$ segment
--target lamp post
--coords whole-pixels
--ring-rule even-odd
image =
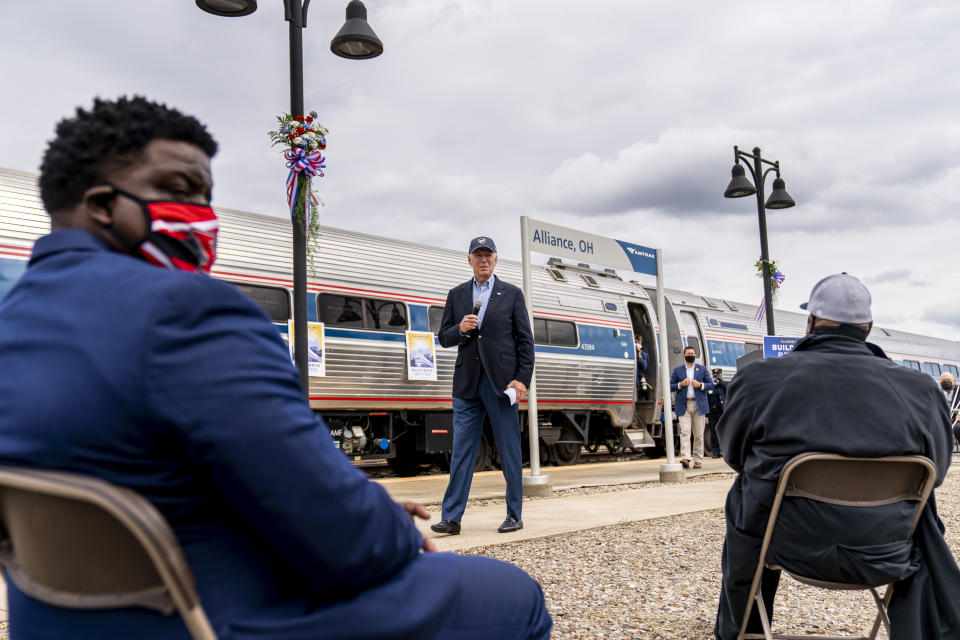
[[[772,161],[762,158],[760,147],[754,147],[752,155],[741,151],[734,145],[735,164],[732,169],[732,178],[724,193],[725,198],[738,198],[756,194],[758,211],[761,246],[761,267],[764,291],[764,301],[767,329],[767,335],[771,336],[775,335],[774,315],[772,301],[772,282],[769,267],[769,257],[767,237],[765,209],[783,209],[793,207],[796,203],[785,190],[785,183],[780,174],[779,161]],[[772,171],[776,171],[776,176],[770,196],[764,203],[764,185],[766,177]],[[740,163],[741,159],[749,169],[752,181],[746,178],[744,167]],[[763,164],[770,165],[765,171]]]
[[[292,220],[293,242],[294,355],[304,393],[309,397],[307,307],[306,231],[296,220]],[[350,0],[346,9],[346,21],[331,41],[330,47],[332,52],[341,57],[351,59],[366,59],[378,56],[383,52],[383,45],[366,21],[366,8],[360,0]],[[304,111],[302,30],[306,27],[307,11],[311,0],[283,0],[285,20],[289,23],[290,89],[291,115],[302,115]],[[235,17],[248,15],[257,10],[257,0],[196,0],[197,6],[204,11],[218,16]]]

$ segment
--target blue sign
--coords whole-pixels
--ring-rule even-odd
[[[776,358],[784,356],[793,350],[800,338],[771,336],[764,336],[763,340],[764,354],[764,358]]]
[[[619,240],[616,241],[621,247],[625,253],[631,264],[633,272],[653,275],[657,275],[656,250],[654,249],[634,244]]]

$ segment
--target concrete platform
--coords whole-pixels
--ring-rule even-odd
[[[629,490],[524,501],[523,514],[524,530],[509,534],[500,534],[496,530],[506,515],[503,504],[484,506],[468,505],[462,521],[462,534],[455,536],[436,534],[429,530],[429,525],[438,520],[439,515],[428,521],[417,520],[417,525],[443,552],[560,534],[634,521],[723,507],[731,479],[684,484],[658,485]],[[659,468],[664,459],[543,468],[555,490],[594,486],[607,486],[659,481]],[[395,500],[407,500],[428,504],[439,504],[448,480],[447,475],[407,478],[378,479]],[[506,487],[500,471],[475,473],[470,495],[471,499],[502,498]],[[721,459],[707,459],[700,470],[687,470],[688,477],[710,473],[729,472],[729,468]]]
[[[496,530],[505,517],[503,505],[484,506],[468,506],[462,521],[461,535],[452,536],[434,533],[429,528],[430,523],[437,521],[438,516],[430,521],[417,520],[417,526],[425,535],[433,540],[441,551],[450,551],[568,533],[626,522],[650,519],[723,507],[732,479],[682,484],[659,485],[637,489],[587,495],[580,495],[525,502],[523,509],[524,529],[514,533],[500,534]]]
[[[554,491],[578,487],[629,484],[644,482],[659,482],[659,468],[667,459],[662,459],[586,464],[562,467],[544,467],[540,470],[549,476]],[[395,500],[418,502],[422,504],[440,504],[449,479],[447,474],[438,475],[380,479],[375,481],[382,485]],[[474,473],[469,499],[478,499],[503,497],[505,492],[505,482],[500,470]],[[689,469],[684,472],[688,478],[707,473],[730,472],[731,470],[722,459],[707,458],[703,462],[703,468],[698,470]],[[529,469],[524,469],[524,475],[529,473]]]

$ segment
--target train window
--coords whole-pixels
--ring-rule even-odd
[[[944,367],[945,370],[956,378],[958,377],[958,370],[957,366],[949,364],[945,364]]]
[[[758,351],[762,350],[762,345],[757,343],[745,342],[744,347],[745,353],[749,353],[754,351]]]
[[[935,377],[939,377],[941,373],[939,364],[935,363],[927,362],[922,362],[922,371],[930,375]]]
[[[695,351],[695,353],[699,356],[703,355],[700,345],[699,339],[691,336],[687,336],[686,341],[688,349],[691,346]]]
[[[571,322],[548,320],[547,325],[548,341],[550,345],[574,347],[578,345],[576,328],[575,324]]]
[[[282,288],[237,283],[231,282],[236,288],[246,295],[262,309],[274,323],[286,324],[290,317],[290,298],[287,290]]]
[[[534,340],[535,344],[549,344],[547,333],[546,320],[542,318],[534,318],[533,322]]]
[[[371,299],[366,299],[365,304],[365,325],[367,329],[395,332],[405,332],[408,325],[406,308],[403,303],[395,301]]]
[[[556,320],[550,320],[535,317],[533,322],[534,340],[535,344],[556,346],[575,347],[578,345],[577,333],[575,323]]]
[[[360,329],[364,328],[364,319],[361,315],[364,311],[364,300],[360,298],[328,294],[318,294],[317,301],[318,320],[328,326]]]
[[[909,360],[905,360],[905,363],[911,368],[917,371],[921,371],[921,367],[919,363],[920,362]]]
[[[436,306],[430,306],[428,309],[428,315],[430,331],[438,335],[441,325],[444,307]]]

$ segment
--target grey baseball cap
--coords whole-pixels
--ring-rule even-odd
[[[873,299],[865,286],[856,278],[844,272],[825,277],[814,286],[811,292],[809,301],[801,304],[800,308],[807,310],[810,314],[818,318],[846,324],[864,324],[872,322],[870,306]]]

